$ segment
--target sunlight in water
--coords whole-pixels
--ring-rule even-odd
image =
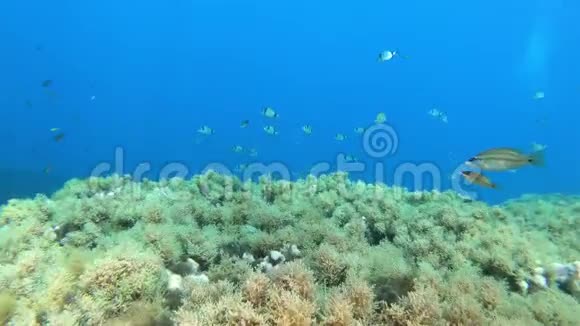
[[[561,1],[552,1],[540,0],[536,2],[536,17],[531,29],[528,40],[522,63],[522,71],[526,86],[531,88],[535,91],[546,88],[547,78],[547,74],[549,70],[550,59],[550,55],[554,41],[555,32],[554,34],[555,12],[562,9]]]
[[[530,34],[523,62],[523,76],[527,84],[526,86],[531,88],[534,90],[545,88],[547,67],[549,57],[549,53],[550,41],[549,28],[545,18],[541,18],[539,22],[536,23]]]

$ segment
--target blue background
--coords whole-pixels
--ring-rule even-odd
[[[578,193],[580,182],[578,141],[580,121],[580,4],[576,1],[489,1],[465,4],[454,1],[248,1],[34,1],[3,1],[0,5],[0,168],[0,199],[57,189],[68,178],[85,177],[101,162],[113,163],[116,146],[124,148],[124,173],[131,173],[139,163],[149,162],[154,170],[147,176],[154,179],[162,167],[172,161],[187,165],[191,175],[213,161],[234,168],[237,164],[257,161],[265,163],[282,162],[299,175],[320,161],[335,162],[337,153],[352,153],[370,165],[379,162],[367,156],[352,128],[371,125],[377,113],[383,111],[399,136],[398,152],[379,161],[387,165],[387,183],[391,184],[395,167],[404,162],[437,164],[445,181],[459,164],[484,149],[508,146],[530,151],[532,141],[548,145],[545,168],[525,168],[515,173],[489,174],[502,190],[475,189],[485,201],[496,202],[526,193]],[[377,63],[379,52],[396,49],[410,58]],[[257,159],[230,150],[237,144],[258,149]],[[270,122],[260,115],[264,106],[273,106],[281,116]],[[434,107],[447,113],[449,121],[446,125],[426,113]],[[54,142],[49,128],[60,127],[67,134],[62,142]],[[215,128],[215,135],[204,137],[195,131],[204,124]],[[270,123],[280,129],[277,137],[268,136],[261,128]],[[305,124],[313,125],[313,135],[306,137],[300,128]],[[333,138],[340,131],[349,137],[342,144]],[[539,101],[532,99],[536,91],[545,91],[546,97]],[[367,173],[351,176],[372,181],[370,167]],[[238,127],[243,119],[251,120],[248,130]],[[51,87],[40,86],[45,79],[54,80]],[[49,164],[53,168],[49,175],[42,173]]]

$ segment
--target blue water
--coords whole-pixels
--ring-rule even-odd
[[[138,164],[146,162],[153,168],[147,177],[155,180],[164,166],[174,161],[187,166],[190,175],[200,172],[208,163],[219,163],[233,170],[237,164],[281,162],[298,176],[318,162],[336,163],[337,153],[351,153],[367,164],[366,172],[351,175],[374,183],[374,167],[379,163],[386,165],[385,182],[392,185],[396,168],[404,163],[430,163],[440,168],[443,188],[450,187],[449,176],[459,164],[484,149],[508,146],[530,151],[532,141],[547,145],[545,168],[527,167],[515,173],[490,173],[502,190],[469,187],[484,200],[494,203],[526,193],[579,193],[580,178],[580,152],[578,148],[580,117],[580,3],[576,1],[489,1],[459,5],[456,1],[293,1],[22,1],[3,1],[0,5],[0,122],[0,166],[3,175],[22,180],[22,184],[1,182],[0,199],[57,189],[68,177],[87,177],[100,162],[114,163],[116,147],[124,148],[123,173],[132,173]],[[396,153],[377,159],[366,155],[359,136],[353,133],[353,127],[370,127],[378,112],[385,112],[399,139]],[[408,58],[399,57],[379,64],[376,57],[382,50],[397,50]],[[433,107],[445,112],[450,120],[446,124],[426,114]],[[258,150],[256,158],[231,151],[234,144]],[[265,106],[274,107],[281,116],[273,122],[260,114]],[[49,128],[60,127],[65,134],[63,142],[55,142]],[[278,127],[279,136],[269,136],[261,129],[269,123]],[[216,130],[206,138],[195,131],[204,124]],[[313,125],[313,135],[305,136],[300,129],[303,124]],[[348,136],[345,142],[334,141],[337,132]],[[536,91],[545,91],[545,99],[533,100]],[[248,129],[238,127],[243,119],[251,120]],[[40,86],[47,79],[54,81],[50,87]],[[50,174],[42,173],[50,165]]]

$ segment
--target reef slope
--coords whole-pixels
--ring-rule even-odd
[[[579,325],[580,198],[567,196],[529,196],[495,207],[464,199],[451,192],[408,192],[402,189],[349,181],[344,173],[292,182],[262,179],[253,184],[210,172],[187,180],[133,182],[126,176],[70,181],[50,198],[40,195],[33,199],[13,199],[0,211],[0,324],[30,325]]]

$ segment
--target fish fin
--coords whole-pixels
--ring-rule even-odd
[[[496,190],[501,190],[502,188],[502,187],[495,183],[493,183],[489,186],[493,189]]]
[[[537,151],[533,153],[529,156],[529,161],[532,165],[541,167],[545,166],[545,163],[544,152],[542,149],[541,151]]]

